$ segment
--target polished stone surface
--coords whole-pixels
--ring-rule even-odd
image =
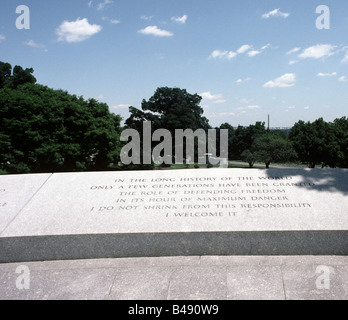
[[[32,300],[171,300],[315,300],[348,300],[348,257],[322,256],[270,256],[241,256],[196,256],[194,257],[135,258],[66,261],[54,261],[0,264],[0,300],[15,300],[19,299]],[[16,272],[17,268],[23,266],[29,270],[29,289],[21,289],[17,287],[18,281],[23,274]],[[328,287],[320,286],[322,276],[327,276]]]
[[[299,169],[248,170],[240,169],[212,169],[208,170],[183,170],[123,172],[60,173],[51,175],[41,188],[33,187],[32,191],[34,195],[6,226],[0,234],[0,262],[73,259],[212,255],[348,255],[348,170],[318,169],[311,170]],[[11,179],[11,176],[4,176],[2,180]],[[29,180],[38,177],[27,175]],[[17,185],[18,193],[23,190]]]

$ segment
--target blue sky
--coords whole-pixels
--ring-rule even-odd
[[[190,93],[198,93],[204,97],[201,104],[212,126],[227,122],[234,126],[253,124],[257,121],[267,121],[267,115],[271,114],[271,127],[289,127],[299,120],[312,121],[322,116],[327,122],[348,115],[348,2],[328,0],[319,1],[245,0],[62,0],[2,0],[0,14],[0,60],[25,67],[32,67],[39,83],[86,98],[95,98],[108,104],[112,112],[128,118],[128,105],[140,108],[142,99],[149,99],[158,87],[166,86],[184,88]],[[30,8],[30,29],[16,29],[16,7],[24,4]],[[318,29],[316,8],[324,3],[330,10],[330,29]]]

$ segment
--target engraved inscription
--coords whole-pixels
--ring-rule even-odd
[[[314,182],[296,182],[292,176],[237,176],[235,177],[204,177],[176,178],[120,179],[110,181],[110,185],[98,185],[90,186],[89,189],[95,192],[111,192],[113,200],[109,203],[94,206],[91,211],[98,213],[125,212],[135,211],[140,213],[153,212],[160,212],[168,218],[205,218],[209,219],[220,218],[232,218],[245,213],[266,209],[273,210],[280,209],[285,210],[289,209],[293,210],[298,208],[307,209],[314,209],[314,203],[292,198],[292,188],[304,187],[310,189],[315,187]]]

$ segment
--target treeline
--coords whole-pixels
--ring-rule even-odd
[[[265,163],[267,168],[272,162],[292,162],[304,164],[313,169],[317,166],[335,168],[348,168],[348,118],[343,117],[332,122],[326,122],[321,118],[313,122],[309,122],[299,121],[291,128],[290,132],[279,130],[267,130],[264,123],[259,122],[248,127],[243,127],[239,126],[236,130],[229,124],[222,124],[219,129],[229,129],[229,159],[242,160],[248,163],[252,167],[256,161]]]
[[[143,142],[143,121],[152,121],[151,135],[158,129],[165,129],[174,136],[175,129],[202,129],[206,132],[212,128],[200,105],[202,97],[178,88],[158,88],[149,100],[142,100],[141,109],[130,107],[130,116],[125,122],[125,127],[121,126],[121,117],[110,112],[107,104],[91,99],[87,100],[62,90],[55,90],[36,83],[32,69],[24,69],[19,66],[13,67],[7,63],[0,62],[0,173],[23,173],[93,171],[144,169],[153,169],[154,165],[124,165],[120,163],[121,148],[128,142],[119,140],[124,129],[134,129],[138,131]],[[331,123],[318,119],[312,123],[300,121],[294,125],[290,132],[266,130],[265,123],[258,122],[254,125],[234,129],[232,125],[226,123],[217,128],[217,154],[219,154],[219,130],[228,129],[228,159],[233,160],[244,160],[252,167],[256,161],[263,161],[267,167],[274,162],[295,162],[304,163],[313,168],[319,165],[323,167],[348,167],[348,119],[344,117]],[[159,145],[161,141],[152,142],[152,149]]]
[[[15,67],[12,73],[10,64],[0,63],[0,85],[0,172],[5,173],[28,173],[101,170],[114,170],[118,163],[121,146],[120,139],[121,117],[110,113],[108,105],[92,99],[88,100],[70,94],[62,90],[55,90],[35,83],[36,79],[31,77],[32,69],[24,70],[20,67]]]

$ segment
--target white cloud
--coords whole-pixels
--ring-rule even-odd
[[[92,6],[93,0],[92,0],[88,2],[88,7],[91,8]]]
[[[258,105],[249,105],[251,106],[237,108],[237,110],[254,110],[261,109],[262,107]]]
[[[0,34],[0,43],[6,40],[6,37],[4,35]]]
[[[211,101],[215,104],[221,104],[226,102],[222,94],[212,94],[209,90],[208,92],[204,92],[199,94],[202,98],[202,99],[206,100],[210,100]]]
[[[237,85],[239,85],[243,83],[251,80],[251,78],[245,78],[247,79],[242,80],[244,79],[238,79],[236,82]]]
[[[82,19],[79,18],[75,21],[70,22],[65,20],[56,30],[56,34],[58,35],[58,41],[65,41],[70,43],[75,42],[80,42],[88,39],[95,34],[101,31],[102,27],[95,24],[91,25],[86,18]]]
[[[253,57],[260,54],[265,50],[271,47],[271,44],[268,44],[262,47],[260,48],[262,49],[256,50],[252,50],[247,52],[247,53],[249,57]]]
[[[323,73],[321,72],[316,76],[321,77],[330,77],[339,75],[336,73],[338,72],[328,73]]]
[[[287,52],[287,55],[290,55],[297,52],[301,50],[301,48],[299,47],[297,47]]]
[[[223,99],[223,95],[222,94],[218,94],[214,95],[209,91],[208,92],[204,92],[199,94],[203,99],[212,100],[218,100]]]
[[[246,44],[246,45],[241,46],[237,51],[238,54],[241,54],[246,52],[250,50],[251,48],[252,50],[252,46]]]
[[[298,60],[290,60],[289,63],[289,65],[293,65],[299,62]]]
[[[107,17],[103,17],[101,18],[105,21],[107,21],[113,24],[119,24],[120,22],[120,20],[116,19],[111,19]]]
[[[348,51],[347,51],[344,58],[343,58],[341,62],[344,63],[348,63]]]
[[[230,60],[237,56],[237,53],[236,53],[232,51],[228,51],[214,50],[212,54],[211,54],[209,58],[216,59],[226,59]]]
[[[185,15],[181,17],[172,17],[171,20],[176,22],[178,23],[185,24],[187,20],[188,16],[186,15]]]
[[[228,52],[226,51],[214,50],[210,56],[210,58],[216,59],[218,58],[222,58],[226,56]]]
[[[274,10],[269,12],[262,15],[262,18],[267,19],[271,17],[278,17],[287,18],[291,15],[288,13],[284,13],[280,11],[280,8]]]
[[[162,37],[170,37],[174,35],[173,33],[168,31],[159,29],[157,26],[149,26],[144,29],[139,30],[138,33],[144,34],[147,35],[152,35]]]
[[[231,116],[235,116],[235,113],[231,112],[224,112],[220,113],[217,113],[219,114],[213,113],[207,116],[210,118],[219,118]]]
[[[288,109],[296,109],[296,106],[289,106]]]
[[[251,51],[250,51],[247,53],[249,57],[253,57],[260,54],[262,52],[258,50],[253,50]]]
[[[271,44],[270,43],[266,45],[261,48],[262,51],[271,47]]]
[[[244,98],[240,100],[240,103],[247,104],[251,101],[245,98]]]
[[[117,105],[113,106],[109,109],[115,110],[120,109],[127,109],[132,105],[126,104],[119,104]]]
[[[213,102],[215,104],[219,104],[224,103],[228,100],[223,99],[219,99]]]
[[[312,58],[317,59],[322,58],[327,56],[331,56],[336,53],[335,52],[334,50],[335,50],[337,46],[335,46],[327,44],[321,44],[306,48],[308,49],[304,49],[303,53],[298,56],[301,58]]]
[[[108,5],[114,2],[110,0],[104,0],[104,1],[98,4],[97,9],[98,10],[102,10]]]
[[[237,56],[237,53],[232,51],[230,51],[229,53],[228,51],[227,58],[229,60],[230,60]]]
[[[270,81],[264,84],[264,87],[267,88],[274,88],[278,87],[280,88],[293,87],[295,84],[296,79],[296,75],[293,73],[288,73],[272,81]]]
[[[225,51],[218,50],[214,50],[212,54],[208,57],[214,59],[226,59],[230,60],[234,58],[239,54],[242,54],[247,53],[249,57],[253,57],[259,54],[260,54],[271,46],[271,44],[268,44],[262,47],[261,49],[257,50],[250,50],[253,49],[253,46],[246,44],[240,47],[236,52],[234,51],[229,51],[225,50]]]
[[[346,76],[342,76],[337,80],[341,82],[346,82],[347,80]]]
[[[145,15],[141,16],[141,19],[144,20],[149,21],[153,19],[153,16],[146,16]]]
[[[24,42],[25,45],[35,48],[45,49],[46,47],[45,45],[38,43],[36,43],[36,42],[32,40],[27,40],[29,41]]]
[[[310,108],[310,106],[308,106],[304,107],[305,110],[309,110]]]

